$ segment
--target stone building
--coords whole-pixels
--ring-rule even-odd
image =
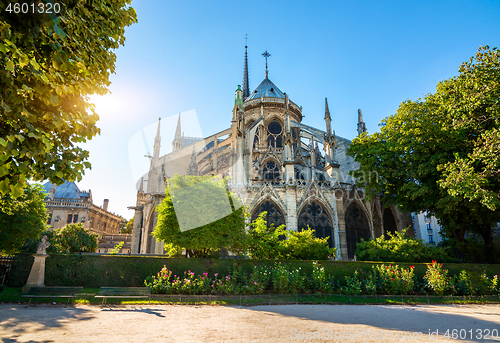
[[[86,192],[79,189],[76,183],[65,181],[62,185],[57,185],[47,182],[43,186],[49,195],[45,198],[45,202],[49,218],[47,223],[53,230],[64,226],[70,223],[82,223],[84,228],[88,229],[92,232],[97,233],[99,236],[117,234],[120,232],[120,227],[122,219],[121,217],[107,210],[109,200],[105,198],[102,207],[93,204],[92,194],[90,190]]]
[[[337,258],[344,260],[354,257],[357,242],[362,238],[367,239],[380,236],[389,231],[400,231],[410,224],[410,219],[399,212],[395,206],[387,207],[377,199],[369,202],[364,196],[364,191],[356,187],[355,181],[347,172],[358,169],[359,165],[345,153],[351,141],[338,135],[331,126],[332,117],[325,97],[325,113],[309,113],[308,116],[324,116],[325,128],[312,127],[303,122],[302,107],[295,103],[270,80],[267,65],[267,51],[263,54],[266,58],[265,78],[252,93],[249,88],[247,54],[245,46],[245,54],[243,87],[237,86],[231,117],[228,111],[229,128],[202,139],[186,139],[181,134],[181,117],[179,117],[171,154],[159,156],[161,139],[159,121],[149,173],[139,181],[133,229],[131,253],[163,253],[163,242],[157,242],[151,235],[157,221],[155,208],[165,197],[165,182],[175,174],[230,176],[230,188],[250,211],[252,221],[263,211],[267,211],[267,221],[276,225],[285,224],[288,230],[301,230],[310,226],[318,237],[328,237],[329,245],[337,248]],[[357,129],[359,134],[367,130],[359,109]]]

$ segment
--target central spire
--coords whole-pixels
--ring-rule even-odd
[[[272,54],[268,53],[267,48],[264,53],[262,55],[265,57],[266,61],[266,65],[265,78],[268,79],[268,68],[267,61],[268,57],[272,56],[270,55]]]
[[[242,88],[243,93],[242,95],[244,100],[249,97],[249,87],[248,68],[247,49],[247,36],[246,34],[245,41],[246,39],[245,50],[245,57],[244,66],[243,85],[243,90]]]

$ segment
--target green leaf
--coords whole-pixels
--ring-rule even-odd
[[[8,51],[8,50],[4,44],[0,43],[0,52],[5,53]]]
[[[11,71],[9,72],[13,72],[15,67],[14,63],[13,62],[9,60],[9,62],[8,60],[5,66],[6,70]]]

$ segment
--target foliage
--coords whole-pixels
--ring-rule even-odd
[[[121,253],[122,251],[123,246],[125,242],[123,241],[116,244],[114,248],[110,250],[109,254],[111,254],[113,255]]]
[[[427,263],[427,271],[424,277],[426,281],[428,289],[429,288],[437,295],[443,295],[445,291],[447,291],[450,286],[450,279],[448,275],[448,270],[443,269],[441,264],[436,261],[432,261],[432,263]]]
[[[16,14],[2,10],[0,14],[0,64],[5,67],[0,74],[1,92],[0,97],[0,196],[9,194],[16,199],[22,192],[24,181],[31,179],[39,181],[47,179],[56,184],[68,181],[80,180],[85,168],[89,168],[88,152],[76,145],[98,134],[99,130],[95,125],[98,118],[88,96],[96,93],[101,95],[106,94],[110,74],[114,73],[116,57],[113,50],[124,44],[124,28],[137,21],[135,10],[129,6],[131,0],[105,1],[96,2],[78,1],[60,2],[61,10],[59,14],[20,13]]]
[[[251,228],[248,233],[247,246],[250,258],[257,259],[275,259],[281,255],[282,247],[280,243],[283,237],[284,239],[287,232],[284,225],[280,225],[279,227],[275,228],[273,223],[268,228],[266,219],[267,212],[263,211],[259,215],[254,221],[250,224]]]
[[[409,294],[413,292],[415,283],[414,282],[414,267],[413,265],[408,268],[399,268],[399,266],[386,265],[382,264],[383,265],[377,265],[372,267],[373,275],[375,280],[377,292],[379,294]]]
[[[68,224],[61,228],[53,230],[49,230],[41,233],[37,238],[27,240],[22,248],[22,252],[35,253],[37,245],[43,235],[47,236],[47,240],[51,245],[46,249],[47,253],[63,253],[67,254],[77,252],[95,252],[98,247],[98,235],[90,232],[88,229],[83,228],[83,224],[80,223],[76,224]]]
[[[77,224],[68,224],[63,227],[53,231],[52,244],[54,250],[61,253],[86,252],[95,252],[98,247],[98,235],[89,231],[88,229],[83,228],[83,224],[79,223]]]
[[[194,279],[207,273],[210,280],[210,286],[204,294],[223,294],[222,289],[238,290],[242,294],[259,294],[263,292],[274,292],[272,277],[276,261],[239,259],[238,260],[222,259],[169,258],[156,256],[117,255],[56,254],[52,252],[46,260],[46,286],[71,286],[98,287],[104,286],[125,287],[138,287],[143,285],[148,276],[157,274],[164,266],[172,272],[170,284],[174,275],[182,282],[184,273],[188,271],[195,274]],[[289,288],[286,293],[342,293],[346,285],[344,276],[353,276],[355,271],[358,271],[358,278],[363,281],[363,294],[385,294],[383,288],[373,292],[373,285],[376,281],[373,267],[381,263],[365,262],[323,261],[316,263],[324,269],[325,278],[319,276],[323,273],[319,267],[317,275],[314,271],[312,261],[281,261],[281,265],[289,270]],[[491,293],[488,288],[481,289],[483,283],[481,275],[486,274],[490,281],[485,286],[492,284],[495,275],[500,275],[500,265],[484,264],[444,264],[452,277],[458,275],[465,270],[477,295]],[[22,287],[26,282],[33,263],[32,254],[16,254],[6,284],[11,287]],[[426,264],[416,264],[413,269],[415,276],[414,294],[423,294],[421,284],[425,286],[423,277],[427,268]],[[227,276],[233,280],[233,268],[239,264],[238,270],[244,277],[240,278],[244,283],[231,288],[231,281],[225,282]],[[215,280],[222,280],[220,290],[211,291]],[[317,278],[325,281],[323,290],[318,288]],[[400,263],[400,269],[410,269],[410,264]],[[453,290],[450,286],[447,291],[450,295]]]
[[[188,254],[197,257],[204,257],[221,248],[226,248],[234,252],[238,252],[244,249],[245,234],[244,215],[244,208],[233,202],[237,198],[229,193],[226,186],[226,179],[215,180],[208,176],[181,176],[177,174],[169,180],[165,199],[157,208],[158,216],[157,224],[152,235],[158,240],[186,249]],[[192,207],[196,213],[203,213],[203,216],[191,216],[192,223],[195,228],[185,231],[181,231],[174,207]],[[203,222],[204,217],[211,216],[216,217],[221,208],[227,205],[228,198],[232,211],[229,215],[210,223]],[[220,196],[223,193],[226,197]]]
[[[180,247],[173,245],[175,244],[169,243],[165,243],[164,246],[165,255],[169,257],[176,258],[181,257],[183,249]]]
[[[335,255],[336,251],[336,248],[329,248],[328,242],[327,238],[323,238],[315,237],[314,231],[308,227],[306,230],[298,231],[287,230],[285,234],[287,239],[279,242],[282,248],[281,249],[280,258],[285,259],[310,260],[325,260]]]
[[[466,271],[462,270],[460,274],[452,277],[453,292],[454,294],[463,295],[472,295],[476,292],[472,284],[470,277]]]
[[[122,218],[122,221],[120,229],[120,233],[123,234],[131,234],[133,229],[133,226],[134,218],[132,218],[129,220],[128,221],[124,218]]]
[[[345,277],[346,283],[346,285],[344,289],[344,293],[347,294],[357,295],[362,293],[362,289],[363,281],[359,279],[358,275],[358,271],[356,269],[353,276],[347,276]]]
[[[267,213],[264,211],[250,224],[252,228],[248,231],[247,246],[250,257],[257,259],[273,259],[316,260],[325,260],[335,254],[337,248],[329,248],[327,238],[318,238],[314,236],[314,231],[309,228],[299,232],[298,231],[286,230],[284,225],[275,228],[273,224],[268,228],[265,217]]]
[[[424,262],[428,262],[434,259],[439,259],[445,262],[450,262],[458,260],[450,256],[446,248],[442,247],[437,248],[426,244],[420,239],[416,239],[412,237],[406,237],[406,231],[403,232],[387,233],[388,239],[383,236],[366,241],[362,239],[357,245],[356,254],[357,259],[361,261],[401,262],[412,262],[417,263]]]
[[[45,193],[42,187],[37,184],[26,184],[23,194],[15,199],[10,195],[0,196],[0,254],[6,254],[10,255],[18,252],[27,239],[39,237],[42,232],[46,230],[47,215],[44,201]]]
[[[363,134],[353,140],[348,152],[361,166],[359,171],[354,173],[358,185],[365,188],[369,196],[381,195],[387,205],[399,204],[405,212],[426,212],[437,217],[447,237],[457,239],[463,251],[466,231],[481,235],[487,247],[486,251],[491,252],[492,228],[500,219],[500,211],[494,211],[500,202],[500,180],[498,176],[500,161],[498,154],[498,131],[500,124],[498,100],[500,96],[500,52],[495,48],[491,50],[487,47],[480,47],[476,56],[461,66],[459,76],[438,83],[436,93],[428,95],[422,100],[402,102],[396,114],[382,120],[380,132],[371,135]],[[489,255],[488,262],[493,262],[493,258]],[[366,178],[366,174],[377,177]]]

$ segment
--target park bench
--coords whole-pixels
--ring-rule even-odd
[[[102,305],[106,305],[107,298],[147,298],[149,303],[150,301],[151,289],[148,287],[100,287],[99,294],[94,297],[98,298],[102,298]]]
[[[31,287],[28,292],[28,293],[20,295],[19,302],[20,304],[21,298],[30,298],[27,307],[30,303],[33,298],[68,298],[66,305],[67,306],[71,298],[75,298],[77,293],[78,294],[82,293],[84,287],[59,287]]]

